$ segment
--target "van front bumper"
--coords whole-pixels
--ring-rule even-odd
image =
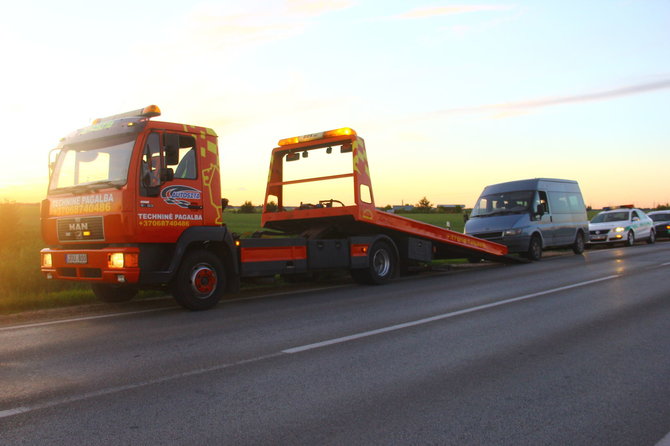
[[[528,250],[530,239],[530,235],[523,234],[504,237],[501,232],[493,236],[489,233],[472,234],[467,234],[475,237],[480,238],[507,246],[509,253],[514,253],[525,252]]]

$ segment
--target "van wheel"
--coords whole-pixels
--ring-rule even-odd
[[[580,231],[578,231],[576,238],[573,244],[572,249],[575,254],[580,255],[584,252],[585,248],[585,243],[584,234]]]
[[[109,284],[99,283],[92,283],[91,288],[96,297],[103,302],[112,303],[126,302],[131,300],[136,295],[138,291],[136,288],[126,285]]]
[[[654,230],[651,230],[650,233],[648,240],[647,238],[647,243],[650,244],[654,244],[656,240],[656,235]]]
[[[530,260],[535,261],[539,261],[542,256],[542,245],[540,237],[537,235],[533,235],[530,240],[528,249],[524,256]]]
[[[635,243],[635,236],[632,230],[629,230],[627,234],[626,243],[625,241],[626,246],[633,246]]]
[[[354,269],[350,271],[353,279],[358,283],[378,285],[384,284],[390,281],[395,275],[397,267],[397,261],[394,249],[390,244],[384,241],[377,241],[370,250],[368,258],[369,264],[367,268],[361,269]]]
[[[214,307],[220,300],[225,289],[225,272],[221,261],[213,252],[202,249],[190,252],[185,256],[179,269],[172,287],[172,291],[176,301],[183,307],[190,310],[205,310]]]

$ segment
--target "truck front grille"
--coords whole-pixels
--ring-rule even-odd
[[[92,217],[82,217],[62,218],[58,219],[57,225],[57,229],[59,241],[104,241],[104,225],[102,216],[94,216]]]

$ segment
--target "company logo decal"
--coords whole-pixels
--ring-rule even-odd
[[[175,185],[164,188],[161,192],[161,198],[168,204],[176,205],[183,208],[188,208],[188,206],[192,204],[191,200],[201,200],[201,191],[198,190],[191,187],[179,185]]]

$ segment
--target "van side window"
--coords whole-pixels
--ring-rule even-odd
[[[578,213],[585,212],[585,206],[582,199],[581,195],[576,193],[569,192],[567,194],[569,206],[571,212]]]
[[[552,212],[555,214],[570,213],[570,208],[569,206],[567,194],[563,192],[551,192],[551,190],[548,194],[552,209]]]
[[[545,213],[550,213],[551,210],[549,204],[547,196],[547,193],[543,191],[538,191],[539,198],[540,204],[543,204],[545,208]]]

